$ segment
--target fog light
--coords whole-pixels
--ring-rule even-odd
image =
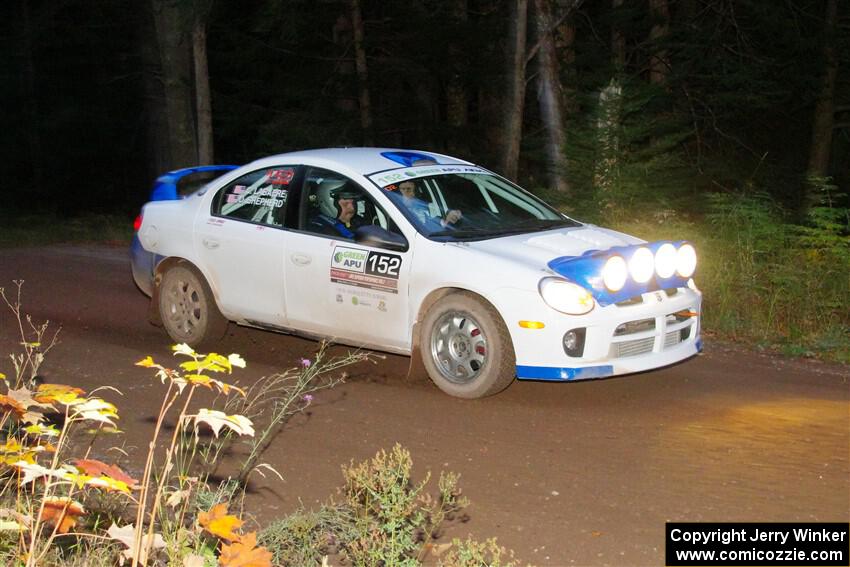
[[[571,357],[582,357],[585,343],[586,329],[584,328],[576,328],[566,332],[563,338],[563,346],[566,354]]]

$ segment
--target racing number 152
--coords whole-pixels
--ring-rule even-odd
[[[367,259],[367,273],[369,273],[398,278],[401,259],[399,256],[376,253],[370,253]]]

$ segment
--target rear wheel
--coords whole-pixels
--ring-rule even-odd
[[[459,292],[446,296],[431,307],[423,320],[419,346],[424,366],[433,382],[445,392],[453,396],[465,398],[479,398],[494,394],[506,388],[515,378],[515,357],[509,333],[497,311],[491,305],[475,295],[465,292]]]
[[[223,337],[226,331],[228,322],[218,309],[212,292],[204,279],[185,264],[177,264],[167,269],[162,279],[158,293],[159,312],[163,324],[170,337],[177,343],[185,343],[196,349],[212,345]]]

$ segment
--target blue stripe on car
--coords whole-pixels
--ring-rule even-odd
[[[437,163],[437,159],[434,157],[423,153],[403,151],[388,151],[386,152],[381,152],[382,156],[403,166],[408,167],[412,166],[421,161],[425,161]]]
[[[573,368],[569,367],[555,367],[529,366],[517,365],[516,370],[517,378],[522,379],[562,381],[587,379],[604,377],[613,375],[614,371],[612,365],[605,365]]]

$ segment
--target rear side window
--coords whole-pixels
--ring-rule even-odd
[[[244,221],[252,223],[279,227],[283,226],[291,185],[298,171],[298,166],[276,166],[247,174],[232,182],[220,190],[213,201],[211,213],[215,216]]]

